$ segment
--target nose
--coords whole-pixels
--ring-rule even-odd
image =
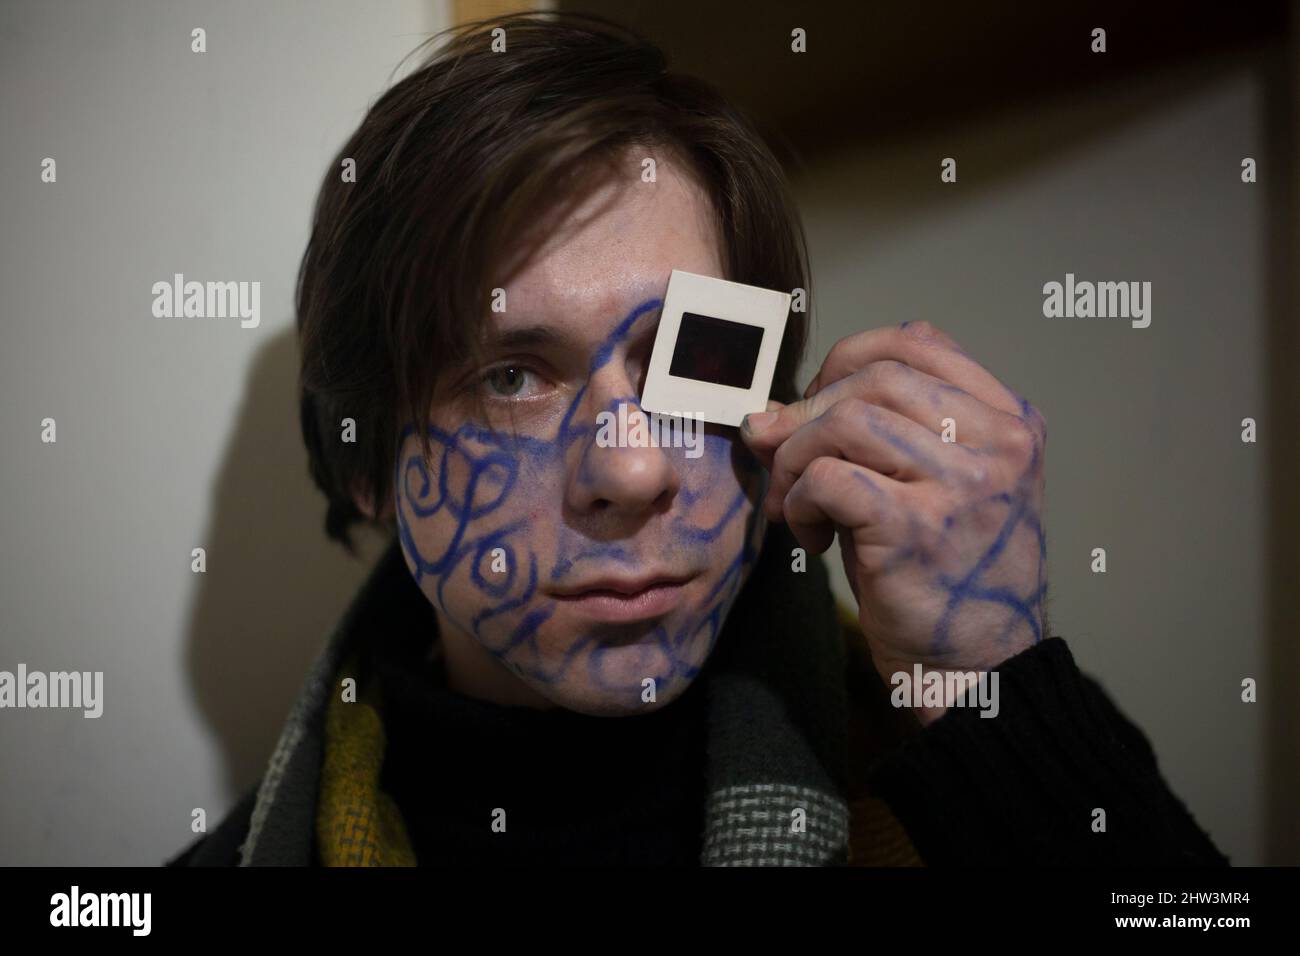
[[[608,376],[595,376],[590,380],[586,411],[592,424],[591,432],[579,443],[578,457],[570,467],[566,490],[566,504],[579,513],[609,512],[630,517],[643,516],[668,509],[680,488],[680,477],[668,450],[647,441],[627,442],[627,438],[648,438],[652,432],[650,420],[640,407],[627,378],[611,371]],[[599,426],[598,413],[608,412],[604,429]],[[641,426],[639,435],[633,426],[639,417]],[[621,414],[619,404],[626,406]]]

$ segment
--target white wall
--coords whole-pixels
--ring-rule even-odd
[[[834,340],[860,329],[924,318],[945,329],[993,373],[1041,407],[1049,424],[1047,520],[1051,628],[1149,736],[1174,789],[1235,864],[1263,860],[1264,707],[1240,702],[1240,680],[1250,675],[1267,688],[1264,624],[1265,445],[1240,442],[1240,419],[1250,416],[1264,424],[1264,186],[1240,183],[1241,157],[1262,155],[1261,86],[1250,72],[1235,72],[1198,86],[1177,73],[1085,99],[1075,99],[852,155],[812,168],[797,186],[811,245],[817,330],[805,382]],[[1153,320],[1146,330],[1115,320],[1049,320],[1042,316],[1042,285],[1070,272],[1080,279],[1152,281]],[[958,159],[958,183],[939,183],[940,159]],[[1107,549],[1108,573],[1090,572],[1092,548]],[[838,594],[852,602],[838,559],[832,562]]]
[[[96,721],[66,710],[0,712],[0,864],[154,864],[190,842],[190,809],[206,807],[211,826],[260,772],[310,657],[366,570],[324,542],[320,497],[311,490],[295,415],[296,348],[291,337],[293,281],[307,235],[312,201],[327,164],[407,51],[447,21],[438,0],[247,2],[7,2],[0,10],[0,206],[4,212],[0,352],[0,669],[104,671],[104,716]],[[220,319],[155,319],[150,286],[176,272],[201,280],[261,281],[262,324],[254,330]],[[190,572],[190,550],[208,548],[208,574]],[[40,421],[56,418],[58,444],[41,444]],[[207,53],[190,52],[192,28],[207,29]],[[58,183],[41,183],[41,161],[56,159]]]

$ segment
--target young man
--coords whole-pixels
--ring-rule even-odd
[[[699,450],[596,441],[599,412],[636,413],[665,288],[673,268],[783,291],[809,288],[802,232],[778,165],[755,132],[705,84],[668,73],[658,50],[606,24],[573,17],[519,16],[464,29],[376,103],[326,175],[299,280],[302,422],[314,478],[329,499],[327,533],[350,547],[349,529],[363,519],[393,531],[394,540],[312,671],[263,778],[218,828],[172,862],[189,865],[1052,863],[1224,864],[1225,860],[1162,781],[1149,745],[1045,629],[1044,418],[938,330],[921,321],[864,331],[836,343],[802,397],[793,382],[806,331],[803,312],[790,314],[769,409],[737,429],[707,425]],[[835,539],[858,604],[856,615],[836,610],[818,555]],[[899,693],[950,676],[946,697]],[[987,671],[981,685],[955,697],[960,675]]]

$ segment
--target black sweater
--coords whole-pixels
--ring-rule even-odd
[[[408,623],[402,615],[431,612],[418,590],[410,589],[417,598],[404,611],[395,600],[385,610],[381,636],[368,650],[370,665],[382,680],[387,746],[382,784],[402,810],[417,858],[442,864],[697,863],[704,796],[704,675],[679,701],[652,714],[616,719],[588,717],[570,712],[500,707],[449,692],[438,664],[423,660],[427,646],[411,635],[428,634],[428,619]],[[1119,712],[1096,683],[1080,673],[1063,639],[1052,637],[1001,664],[998,718],[983,719],[976,708],[955,708],[922,730],[909,712],[891,709],[883,683],[859,657],[845,675],[850,701],[871,746],[858,746],[854,755],[872,794],[885,800],[927,865],[1225,865],[1227,861],[1164,782],[1147,739]],[[235,807],[217,830],[192,845],[169,865],[234,865],[248,827],[256,789]],[[496,808],[506,810],[506,834],[493,834],[487,824]],[[1097,809],[1105,812],[1105,832],[1096,829]]]
[[[1080,672],[1064,640],[1050,638],[998,665],[1000,710],[996,719],[981,718],[976,708],[955,708],[877,762],[870,777],[907,831],[928,865],[1221,866],[1228,863],[1162,778],[1153,751],[1144,735],[1120,713],[1097,683]]]
[[[371,666],[380,679],[387,744],[380,785],[400,806],[417,860],[444,865],[533,865],[558,862],[575,865],[693,865],[698,863],[705,801],[704,692],[698,680],[675,703],[648,714],[615,719],[589,716],[558,708],[550,711],[494,705],[448,690],[442,666],[426,657],[405,631],[395,631],[370,647]],[[495,833],[488,824],[497,809],[505,811],[505,831]]]

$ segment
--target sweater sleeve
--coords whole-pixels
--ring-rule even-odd
[[[954,708],[878,760],[870,773],[873,788],[886,800],[928,865],[1223,866],[1228,862],[1161,777],[1152,748],[1140,730],[1125,718],[1097,683],[1080,673],[1065,642],[1054,636],[1003,662],[998,668],[999,711],[994,718],[981,717],[977,707]],[[1095,809],[1105,810],[1105,831],[1094,830]]]

